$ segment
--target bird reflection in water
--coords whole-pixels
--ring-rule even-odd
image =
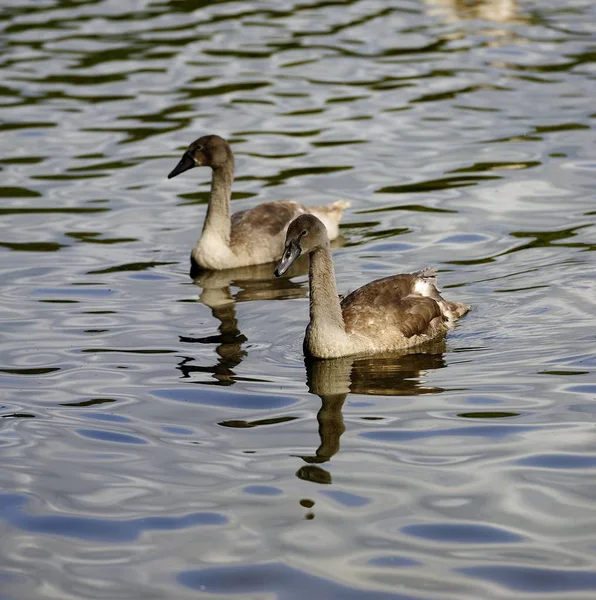
[[[215,365],[204,366],[196,365],[194,357],[184,356],[177,367],[181,372],[184,379],[200,373],[210,373],[210,379],[201,383],[219,385],[232,385],[235,381],[234,368],[238,366],[246,355],[243,345],[247,340],[240,330],[236,313],[236,303],[257,300],[279,300],[306,297],[309,288],[303,283],[294,283],[291,278],[306,274],[308,270],[308,258],[305,256],[295,263],[290,271],[283,278],[275,278],[273,274],[274,264],[268,264],[217,271],[209,271],[195,272],[194,284],[201,288],[199,298],[200,302],[210,308],[212,315],[219,323],[218,334],[201,337],[180,336],[180,342],[211,345],[216,344],[215,352],[219,356]]]
[[[445,345],[444,340],[438,340],[406,353],[369,357],[349,357],[327,360],[306,360],[308,388],[310,392],[319,396],[322,403],[317,415],[320,444],[313,455],[299,456],[308,464],[298,470],[296,474],[300,479],[321,484],[332,484],[331,474],[319,465],[330,460],[340,449],[340,439],[345,430],[342,411],[348,393],[371,395],[398,396],[410,396],[443,392],[442,388],[424,385],[420,378],[425,372],[446,366],[444,359]]]
[[[231,385],[235,383],[236,374],[233,369],[240,364],[247,353],[242,347],[247,340],[240,330],[236,313],[236,303],[261,300],[281,300],[307,297],[309,284],[292,282],[292,278],[308,274],[308,256],[299,257],[285,275],[279,278],[274,276],[275,263],[264,264],[218,271],[201,270],[195,266],[190,272],[194,284],[200,288],[199,301],[211,309],[212,315],[219,323],[218,329],[219,334],[202,337],[180,336],[180,341],[186,343],[207,344],[217,344],[215,351],[219,358],[214,366],[196,366],[194,357],[183,356],[177,368],[181,371],[183,378],[192,378],[193,374],[208,373],[211,377],[206,381],[201,379],[200,383],[218,385]],[[332,248],[339,248],[344,245],[345,239],[341,235],[330,243]]]
[[[297,477],[306,481],[322,484],[332,484],[332,475],[320,465],[330,460],[340,450],[340,439],[345,430],[342,409],[349,393],[366,395],[409,396],[443,392],[441,388],[425,385],[421,379],[425,372],[446,366],[444,360],[445,340],[436,340],[421,347],[395,354],[370,357],[348,357],[326,360],[306,360],[307,383],[310,393],[320,396],[321,404],[317,417],[320,444],[313,455],[300,455],[301,459],[307,464],[298,470]],[[236,313],[236,303],[255,300],[278,300],[307,297],[308,287],[303,283],[295,283],[290,279],[308,273],[308,256],[302,256],[282,278],[274,278],[270,264],[222,271],[205,271],[195,275],[194,283],[202,289],[198,300],[211,309],[212,315],[219,323],[218,334],[202,337],[180,337],[181,343],[216,344],[217,363],[212,366],[195,365],[193,357],[184,357],[177,367],[187,379],[198,373],[209,374],[210,380],[200,382],[218,385],[233,385],[236,379],[234,370],[248,353],[242,348],[247,339],[240,330]],[[226,421],[219,424],[230,427],[243,428],[294,421],[296,417],[286,416],[252,422],[238,421]],[[306,519],[314,518],[314,500],[302,499],[300,505],[309,510]]]

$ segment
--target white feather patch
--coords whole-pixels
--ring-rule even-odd
[[[415,281],[414,288],[414,292],[422,296],[428,297],[432,297],[436,296],[437,292],[434,283],[433,278],[420,278]]]

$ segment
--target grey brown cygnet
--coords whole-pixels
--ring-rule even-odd
[[[443,298],[436,286],[436,270],[428,268],[415,273],[395,275],[371,282],[349,294],[340,302],[337,292],[335,275],[328,236],[324,225],[316,216],[306,214],[298,217],[288,226],[284,253],[275,271],[275,276],[281,276],[302,253],[309,253],[310,321],[304,338],[304,351],[306,355],[323,359],[354,355],[390,352],[421,345],[445,333],[454,322],[470,310],[468,305],[449,301]]]
[[[253,208],[231,214],[231,190],[234,174],[235,161],[231,148],[224,139],[216,135],[206,135],[191,143],[176,166],[168,175],[168,180],[194,167],[205,166],[212,168],[211,193],[201,236],[191,252],[191,262],[202,269],[217,270],[261,264],[279,260],[283,251],[286,230],[290,222],[299,215],[309,213],[315,214],[325,225],[329,239],[335,239],[339,233],[338,224],[350,203],[346,201],[337,201],[325,206],[307,207],[292,201],[283,201],[263,203]]]

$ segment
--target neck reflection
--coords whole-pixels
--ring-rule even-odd
[[[332,484],[332,475],[320,466],[331,459],[340,449],[340,439],[345,430],[342,410],[348,394],[396,396],[412,396],[443,392],[442,388],[426,385],[422,379],[426,372],[446,366],[444,358],[445,346],[444,340],[438,340],[422,348],[414,349],[406,353],[371,357],[351,357],[329,360],[306,360],[307,384],[310,392],[320,397],[322,403],[317,415],[320,444],[313,455],[299,455],[307,465],[300,468],[296,474],[298,478],[320,484]]]
[[[259,300],[279,300],[305,297],[308,291],[305,283],[294,283],[290,278],[306,274],[308,270],[308,258],[304,256],[297,260],[284,277],[278,278],[273,276],[274,264],[268,264],[217,271],[201,271],[195,274],[194,284],[200,288],[199,301],[210,309],[215,320],[219,322],[217,334],[200,337],[180,336],[180,343],[191,344],[216,345],[215,352],[218,358],[215,365],[198,365],[194,356],[183,356],[177,367],[181,372],[183,378],[192,378],[194,383],[217,385],[233,385],[236,381],[236,369],[248,353],[242,347],[249,340],[242,334],[236,312],[236,303]]]

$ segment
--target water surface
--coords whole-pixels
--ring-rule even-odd
[[[596,8],[588,1],[347,0],[343,2],[134,2],[4,2],[0,66],[2,98],[0,157],[2,198],[3,399],[0,404],[0,596],[1,600],[183,598],[428,600],[445,599],[593,598],[596,592],[595,430],[596,354],[594,67]],[[273,280],[270,266],[189,279],[188,252],[199,234],[209,190],[208,170],[197,169],[169,181],[165,178],[188,143],[206,132],[229,138],[237,158],[234,210],[285,197],[312,205],[346,199],[351,201],[334,255],[341,293],[381,276],[436,265],[445,294],[474,308],[445,339],[421,351],[397,357],[304,363],[301,344],[308,313],[306,266],[302,261],[285,279]]]

